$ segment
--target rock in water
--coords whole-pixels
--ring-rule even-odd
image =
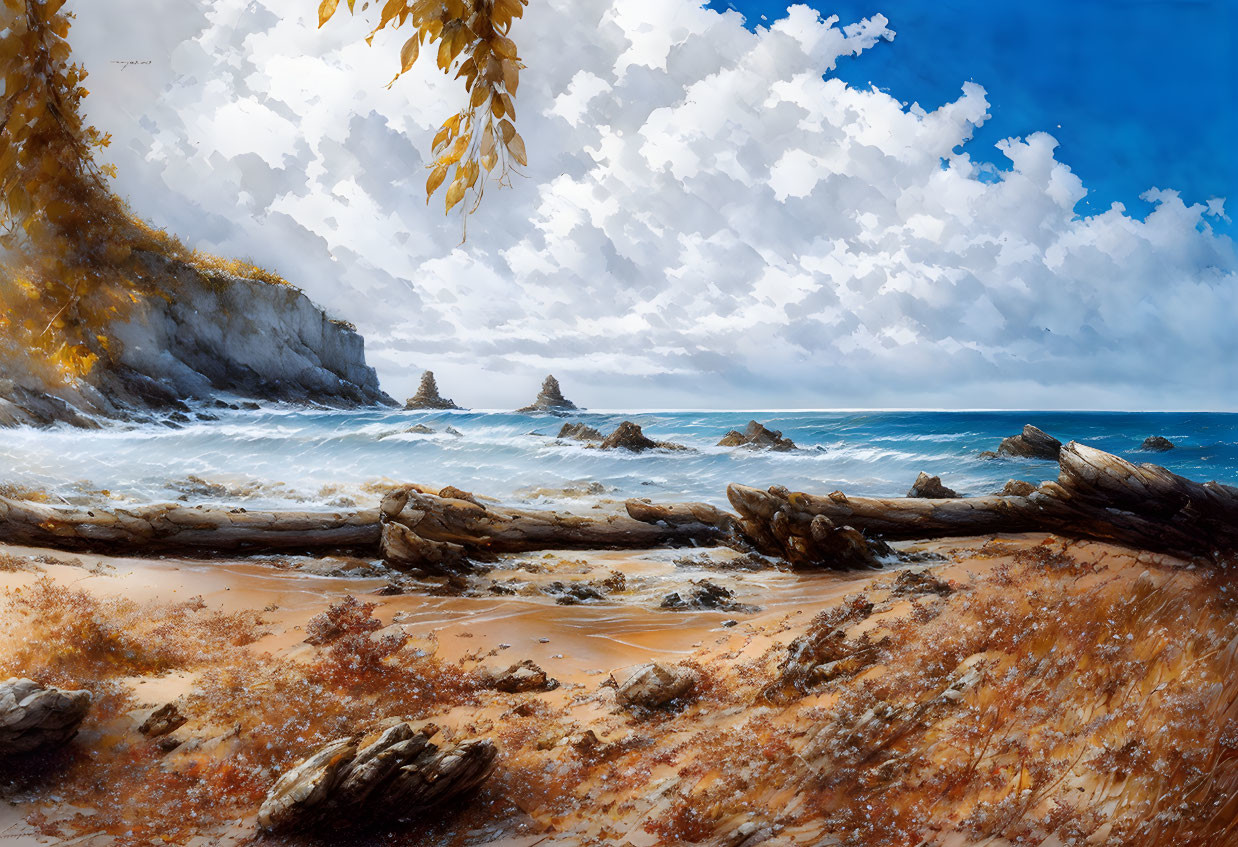
[[[409,820],[440,816],[444,805],[475,790],[490,775],[497,751],[494,743],[484,739],[471,741],[443,750],[428,740],[438,729],[432,726],[416,731],[407,723],[397,723],[364,747],[351,738],[333,740],[285,773],[270,790],[258,813],[258,825],[262,830],[287,832],[323,828],[354,827],[394,820]]]
[[[1032,425],[1028,424],[1024,428],[1021,434],[1004,439],[998,447],[997,455],[1053,460],[1058,461],[1063,444],[1060,441]]]
[[[1174,443],[1162,436],[1151,436],[1143,442],[1140,449],[1144,451],[1159,452],[1165,452],[1175,448]]]
[[[781,431],[773,431],[754,420],[749,422],[743,433],[735,430],[730,431],[719,441],[717,446],[732,447],[747,447],[753,449],[767,449],[779,452],[797,450],[796,446],[790,439],[782,437]]]
[[[624,705],[650,709],[658,708],[690,694],[697,684],[697,673],[690,668],[683,666],[668,666],[657,663],[650,663],[639,667],[622,683],[617,686],[617,699]]]
[[[1029,482],[1022,480],[1012,479],[1007,481],[1001,492],[1002,496],[1018,496],[1025,497],[1036,491],[1036,486]]]
[[[607,450],[624,449],[634,452],[641,452],[652,449],[660,449],[681,451],[689,449],[682,445],[666,442],[655,442],[644,435],[640,426],[630,421],[624,421],[608,436],[601,442],[600,449]]]
[[[594,442],[600,442],[604,440],[605,436],[598,430],[583,423],[565,423],[559,432],[557,437],[560,439],[565,439]]]
[[[558,380],[552,375],[548,375],[544,381],[541,390],[532,404],[517,410],[520,413],[551,412],[561,412],[576,411],[578,407],[563,396]]]
[[[432,371],[427,370],[423,373],[419,387],[415,395],[407,400],[404,409],[412,410],[435,409],[439,410],[448,409],[461,409],[451,400],[440,396],[435,377]]]
[[[939,476],[931,476],[921,471],[907,496],[913,498],[936,499],[952,499],[960,496],[957,492],[943,485]]]
[[[521,693],[533,691],[546,691],[556,689],[559,684],[557,680],[549,678],[545,671],[529,659],[525,659],[500,672],[486,671],[481,674],[483,686],[507,693]]]
[[[69,691],[41,686],[31,680],[12,678],[0,684],[0,756],[28,752],[63,745],[74,737],[91,703],[91,694],[87,691]]]

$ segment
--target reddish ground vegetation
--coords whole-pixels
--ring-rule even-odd
[[[750,653],[700,651],[689,661],[702,680],[693,699],[677,709],[636,715],[617,707],[601,676],[548,694],[515,695],[479,690],[470,660],[447,665],[434,657],[435,645],[381,624],[373,604],[345,598],[307,626],[309,638],[327,642],[276,656],[258,654],[251,644],[268,626],[258,614],[222,615],[192,603],[154,607],[98,599],[44,580],[10,599],[0,625],[29,636],[0,660],[0,670],[95,689],[114,703],[89,719],[90,744],[63,753],[45,795],[92,812],[66,822],[49,813],[37,823],[45,831],[113,833],[121,844],[184,843],[197,835],[253,831],[247,821],[278,774],[327,740],[372,728],[387,717],[441,721],[463,735],[488,735],[501,747],[500,767],[478,800],[462,814],[421,828],[361,836],[357,844],[447,844],[521,832],[547,834],[546,844],[612,843],[638,831],[662,844],[704,843],[767,827],[791,844],[904,845],[959,843],[1166,845],[1238,845],[1238,593],[1224,573],[1134,567],[1055,543],[997,551],[978,577],[953,582],[949,594],[899,592],[894,576],[878,576],[860,593],[814,619],[768,619]],[[180,701],[194,739],[172,752],[116,726],[126,677],[163,672],[194,674],[193,690]],[[838,644],[863,646],[863,660],[837,665]],[[833,662],[831,674],[787,672]]]

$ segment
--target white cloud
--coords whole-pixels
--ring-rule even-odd
[[[514,33],[526,62],[517,107],[532,161],[512,190],[490,191],[463,244],[459,219],[442,217],[440,197],[424,205],[424,155],[433,131],[461,96],[450,80],[427,66],[387,90],[401,38],[381,37],[367,49],[364,22],[341,18],[319,32],[310,0],[113,0],[80,6],[72,40],[91,71],[90,117],[114,135],[120,187],[138,212],[215,252],[249,256],[286,274],[332,312],[357,323],[389,392],[411,393],[421,368],[433,367],[447,393],[470,405],[508,407],[527,400],[546,371],[555,371],[574,400],[596,406],[1111,406],[1236,407],[1238,264],[1230,241],[1211,232],[1209,222],[1225,215],[1222,200],[1186,204],[1174,191],[1150,190],[1153,213],[1137,221],[1119,205],[1087,219],[1072,212],[1085,190],[1044,132],[1003,142],[1004,170],[974,164],[963,148],[990,108],[983,87],[964,82],[959,99],[931,112],[821,76],[841,59],[894,38],[883,17],[842,27],[801,5],[756,34],[687,0],[535,0]]]

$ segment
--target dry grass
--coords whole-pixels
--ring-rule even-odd
[[[204,745],[167,754],[132,733],[112,734],[70,762],[54,787],[60,802],[99,810],[62,831],[108,831],[122,844],[183,843],[253,813],[277,773],[329,738],[355,733],[391,716],[420,720],[455,709],[474,716],[462,730],[494,736],[502,751],[500,769],[474,809],[460,819],[367,842],[384,845],[454,843],[473,827],[554,827],[559,843],[610,843],[637,827],[666,845],[726,838],[745,820],[772,827],[804,842],[856,845],[987,844],[1238,845],[1238,595],[1224,573],[1113,570],[1081,564],[1056,544],[1025,551],[947,597],[898,598],[884,582],[790,634],[801,637],[823,627],[842,630],[848,642],[879,646],[864,663],[822,683],[800,674],[789,687],[774,685],[788,669],[786,644],[745,662],[719,658],[694,663],[703,681],[694,701],[679,711],[638,716],[614,706],[608,689],[591,687],[566,700],[478,691],[472,674],[434,658],[432,643],[414,643],[372,618],[373,606],[350,599],[335,605],[306,629],[320,645],[292,659],[257,655],[250,644],[266,627],[257,614],[221,615],[193,603],[154,607],[97,599],[44,581],[10,599],[0,625],[31,633],[17,654],[0,655],[0,675],[18,671],[56,684],[87,685],[113,701],[90,719],[98,725],[126,707],[116,683],[123,677],[172,671],[197,673],[197,689],[181,706]],[[582,739],[593,728],[604,740]]]

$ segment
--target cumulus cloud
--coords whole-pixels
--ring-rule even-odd
[[[319,32],[310,0],[113,0],[79,6],[73,44],[92,72],[90,118],[114,134],[120,188],[138,212],[210,251],[249,257],[283,272],[335,315],[356,322],[390,393],[411,393],[421,368],[434,368],[448,393],[472,406],[510,407],[529,398],[543,374],[554,371],[575,400],[596,407],[824,407],[845,406],[1233,408],[1238,381],[1228,364],[1238,358],[1238,263],[1230,240],[1209,229],[1224,205],[1186,203],[1172,190],[1150,189],[1154,211],[1139,221],[1118,205],[1089,218],[1073,212],[1086,191],[1044,132],[1001,142],[1004,168],[972,163],[965,146],[989,112],[985,89],[965,82],[957,99],[930,113],[881,92],[848,87],[827,72],[869,50],[898,50],[882,15],[844,26],[801,5],[754,34],[732,13],[707,12],[690,0],[535,0],[514,33],[527,66],[516,105],[531,164],[510,190],[491,191],[461,244],[461,222],[424,203],[425,154],[433,131],[461,97],[450,81],[427,66],[388,89],[400,37],[363,44],[364,23],[342,19]]]

